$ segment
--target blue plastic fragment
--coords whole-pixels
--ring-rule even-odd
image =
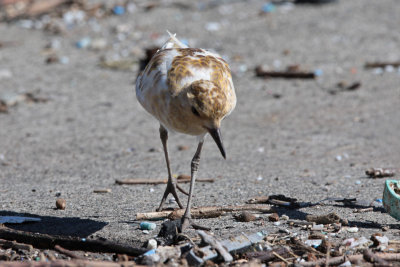
[[[76,44],[75,44],[77,48],[85,48],[89,46],[91,42],[91,41],[90,37],[85,37],[76,42]]]
[[[383,201],[381,198],[377,198],[376,201],[380,203],[384,202]]]
[[[82,238],[81,240],[82,242],[86,242],[86,238]]]
[[[318,76],[322,76],[323,74],[323,70],[319,69],[317,69],[314,71],[314,75],[318,77]]]
[[[116,15],[123,15],[125,12],[125,8],[122,6],[118,5],[113,8],[113,13]]]
[[[155,223],[147,222],[141,222],[139,226],[141,230],[154,230],[156,228],[156,224]]]
[[[155,254],[156,250],[157,249],[153,249],[151,250],[150,250],[143,254],[144,256],[148,256],[149,255]]]
[[[267,2],[269,3],[265,3],[262,7],[262,11],[266,13],[270,13],[275,11],[276,9],[275,5],[273,3]]]

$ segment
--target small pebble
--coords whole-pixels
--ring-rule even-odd
[[[278,221],[273,223],[275,226],[279,226],[281,223],[282,222]]]
[[[210,22],[208,23],[207,23],[205,27],[206,29],[207,30],[211,32],[214,31],[218,31],[220,28],[220,24],[217,22]]]
[[[189,149],[189,147],[185,145],[179,145],[178,148],[179,151],[184,151]]]
[[[149,234],[149,231],[147,230],[143,230],[142,233],[145,234]]]
[[[247,211],[243,211],[240,215],[236,217],[237,219],[238,220],[242,222],[249,222],[254,221],[258,218],[255,215]]]
[[[65,210],[66,206],[66,200],[61,198],[58,198],[56,201],[56,205],[57,209],[64,210]]]
[[[289,217],[286,215],[282,215],[280,219],[283,220],[289,220]]]
[[[276,213],[274,213],[268,216],[269,221],[274,222],[278,222],[279,220],[279,215]]]

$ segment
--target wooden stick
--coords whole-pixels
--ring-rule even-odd
[[[312,72],[294,71],[269,71],[265,70],[260,66],[258,66],[255,71],[256,71],[256,75],[257,77],[270,78],[277,78],[296,79],[300,79],[298,78],[305,79],[315,79],[316,75]]]
[[[191,214],[193,218],[203,218],[213,216],[221,216],[225,212],[234,212],[247,210],[248,211],[256,211],[268,213],[275,212],[270,206],[266,205],[243,205],[241,206],[215,206],[195,208],[191,208]],[[170,218],[171,219],[177,219],[182,217],[186,209],[176,209],[178,210],[170,211],[153,212],[145,213],[136,213],[136,220],[150,220]]]
[[[233,261],[233,257],[232,256],[217,239],[201,230],[197,231],[197,232],[200,236],[202,240],[213,248],[223,257],[224,261],[225,262],[229,262]]]
[[[2,239],[0,239],[0,246],[4,247],[5,248],[19,249],[24,250],[31,251],[33,248],[33,246],[28,244],[24,244],[13,241],[6,240]]]
[[[143,265],[137,265],[134,261],[122,262],[100,261],[78,260],[66,261],[68,260],[54,260],[56,261],[40,262],[31,261],[19,262],[12,262],[2,261],[0,266],[7,267],[90,267],[88,266],[95,267],[146,267]]]
[[[74,259],[82,259],[84,258],[80,256],[71,251],[61,247],[62,246],[56,245],[55,244],[54,249],[57,251],[65,255]]]
[[[105,253],[116,253],[137,256],[141,255],[148,250],[144,248],[138,248],[122,244],[106,241],[84,239],[77,237],[72,237],[51,235],[27,232],[16,230],[0,225],[0,238],[7,240],[14,240],[17,242],[30,244],[37,248],[48,249],[53,249],[55,245],[59,245],[66,249],[87,251]]]
[[[364,67],[367,68],[383,68],[387,66],[399,67],[400,66],[400,62],[399,61],[395,61],[393,62],[372,62],[366,63]]]
[[[126,184],[131,185],[150,184],[167,184],[168,180],[166,179],[161,180],[157,179],[126,179],[120,180],[118,179],[114,182],[117,184],[121,185]],[[197,181],[196,182],[212,183],[216,180],[211,178],[206,178],[202,179],[200,178],[195,180]],[[189,183],[190,181],[190,179],[177,179],[177,182],[180,183]]]

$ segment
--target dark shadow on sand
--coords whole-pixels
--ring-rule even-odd
[[[89,219],[83,219],[75,217],[62,217],[42,216],[34,214],[26,213],[21,213],[10,211],[0,211],[0,216],[15,216],[34,217],[42,219],[40,222],[30,222],[18,224],[5,224],[8,228],[18,230],[30,232],[35,233],[39,233],[43,234],[64,236],[81,237],[87,237],[100,230],[105,227],[108,223],[96,221]]]

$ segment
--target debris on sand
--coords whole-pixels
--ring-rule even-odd
[[[299,66],[293,67],[295,66],[289,66],[287,70],[283,71],[268,70],[266,69],[262,66],[257,66],[255,70],[256,75],[257,77],[266,78],[275,78],[296,79],[315,79],[317,75],[316,74],[315,72],[305,71],[301,70]]]
[[[392,177],[396,174],[396,170],[395,169],[381,168],[370,168],[365,171],[366,175],[367,175],[372,178],[379,178],[388,177]]]

